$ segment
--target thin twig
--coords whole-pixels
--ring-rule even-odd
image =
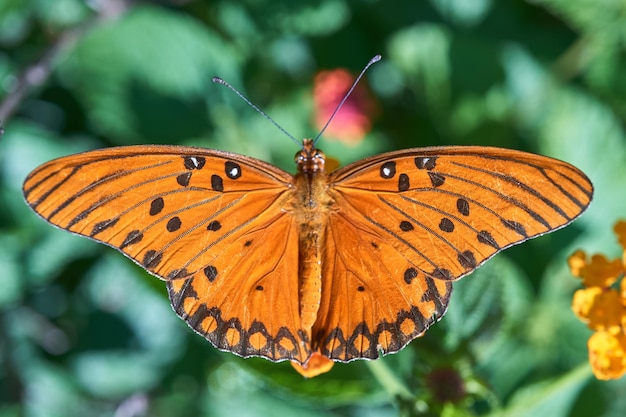
[[[53,71],[56,58],[63,52],[71,48],[84,34],[103,21],[110,20],[118,17],[126,11],[131,5],[133,1],[121,0],[103,0],[94,2],[99,12],[91,19],[76,27],[67,30],[58,37],[43,54],[38,61],[24,69],[17,77],[12,89],[0,104],[0,125],[6,125],[6,121],[10,119],[26,97],[35,89],[44,84],[48,79]]]

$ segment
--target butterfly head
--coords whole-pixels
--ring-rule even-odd
[[[318,173],[323,173],[325,166],[325,154],[320,150],[316,148],[313,140],[309,139],[303,139],[302,150],[296,153],[295,160],[297,167],[299,173],[307,174]]]

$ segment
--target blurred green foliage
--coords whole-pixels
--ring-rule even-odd
[[[3,0],[0,11],[0,102],[17,97],[16,88],[25,85],[26,92],[12,109],[2,114],[6,132],[0,140],[0,416],[220,416],[224,415],[373,416],[416,415],[472,416],[624,416],[626,381],[600,382],[591,377],[585,343],[590,333],[570,312],[571,295],[578,284],[569,274],[564,259],[577,247],[611,254],[617,250],[610,226],[626,213],[626,142],[624,135],[626,116],[626,8],[621,0],[394,1],[324,0],[295,2],[256,0],[125,2],[121,0]],[[444,144],[501,146],[541,153],[571,162],[587,173],[597,188],[591,209],[571,227],[506,251],[457,285],[447,317],[400,353],[374,362],[339,364],[328,374],[305,381],[288,366],[218,352],[171,312],[163,284],[111,249],[52,228],[29,211],[21,197],[21,183],[31,169],[54,157],[102,147],[150,143],[195,145],[233,151],[266,160],[292,171],[295,145],[227,89],[210,82],[215,74],[235,85],[297,138],[314,136],[312,84],[316,71],[343,67],[357,72],[376,52],[384,55],[363,80],[381,107],[372,132],[356,147],[323,137],[320,147],[345,163],[386,150]],[[458,402],[442,402],[436,387],[459,387],[464,393]]]

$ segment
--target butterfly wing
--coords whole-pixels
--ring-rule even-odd
[[[58,159],[42,165],[30,174],[24,183],[24,195],[31,208],[47,221],[59,227],[112,246],[156,276],[167,281],[169,295],[174,309],[190,326],[217,347],[244,356],[262,356],[274,361],[292,359],[302,362],[308,357],[299,322],[297,277],[298,271],[298,239],[293,217],[281,209],[291,197],[292,175],[261,161],[236,154],[199,148],[163,146],[134,146],[95,151]],[[278,315],[270,306],[281,309]]]
[[[313,349],[335,360],[344,361],[360,358],[376,358],[379,354],[396,352],[422,333],[445,313],[451,293],[451,282],[468,274],[498,252],[512,245],[565,226],[582,213],[591,201],[593,190],[591,182],[582,172],[567,163],[545,157],[512,150],[481,147],[438,147],[405,150],[380,155],[360,161],[332,173],[329,192],[337,209],[330,214],[327,228],[321,302],[318,318],[313,330]]]

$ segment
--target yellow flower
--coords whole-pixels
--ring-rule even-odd
[[[622,261],[623,264],[626,268],[626,221],[619,221],[615,224],[614,228],[614,232],[617,234],[619,243],[622,247],[624,250]]]
[[[600,254],[592,255],[591,262],[580,268],[580,277],[583,281],[583,285],[587,287],[597,286],[607,288],[617,281],[620,275],[623,274],[623,265],[621,259],[616,259],[612,261],[608,261],[604,255]]]
[[[626,336],[622,333],[615,335],[603,331],[594,333],[588,341],[589,359],[594,375],[599,379],[606,380],[619,378],[626,373]]]
[[[585,288],[575,291],[572,302],[572,309],[578,318],[585,323],[595,332],[588,341],[589,360],[595,376],[599,379],[618,379],[626,373],[626,282],[624,278],[626,266],[626,221],[619,221],[613,228],[624,251],[621,259],[608,260],[603,254],[592,255],[590,261],[584,251],[578,250],[569,257],[568,264],[573,275],[581,279]],[[614,284],[619,281],[619,289]]]
[[[577,317],[582,321],[586,323],[589,323],[590,312],[594,306],[595,300],[599,295],[602,291],[602,289],[598,287],[592,287],[590,288],[577,290],[574,294],[572,304],[572,309]]]
[[[614,227],[614,232],[617,234],[619,243],[626,252],[626,221],[621,220],[616,223]]]
[[[617,291],[610,289],[605,289],[598,287],[591,287],[575,291],[573,299],[572,308],[575,314],[592,329],[606,331],[615,334],[622,331],[622,321],[626,316],[626,309],[622,304],[620,295]]]
[[[587,261],[587,257],[585,252],[581,250],[576,250],[568,259],[568,263],[572,274],[576,277],[581,277],[580,273],[582,268],[586,265]]]

